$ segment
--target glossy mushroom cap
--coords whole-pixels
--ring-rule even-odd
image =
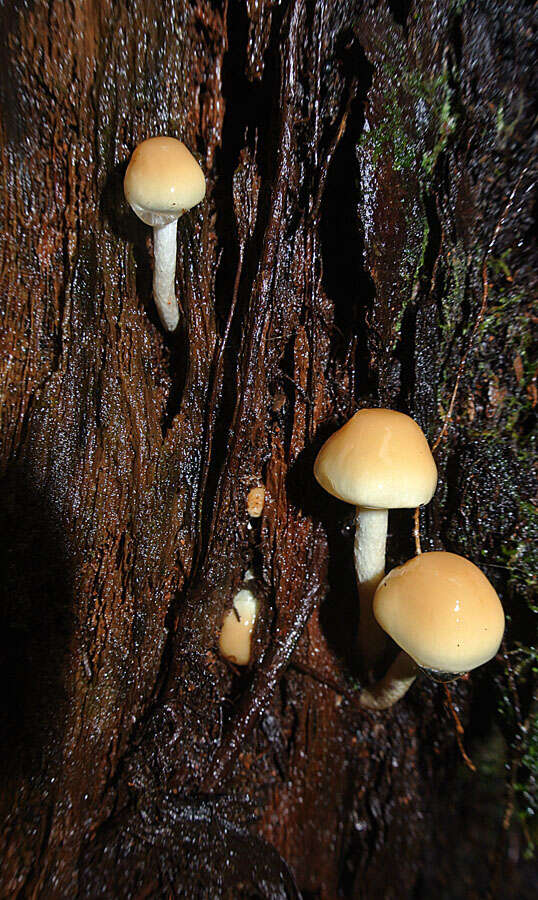
[[[430,501],[437,485],[437,469],[425,436],[415,421],[405,414],[385,409],[365,409],[359,411],[341,428],[328,439],[319,452],[314,467],[314,475],[321,486],[329,493],[346,502],[362,507],[382,509],[415,507]]]
[[[381,582],[374,597],[374,614],[379,624],[418,665],[441,672],[462,673],[484,664],[496,654],[503,636],[505,620],[500,600],[487,578],[472,562],[458,555],[446,552],[430,552],[421,555],[392,570]]]
[[[258,611],[258,601],[252,592],[247,588],[243,588],[235,595],[232,609],[225,615],[220,635],[219,648],[223,657],[238,665],[246,665],[250,662],[251,648],[251,639]]]
[[[154,226],[168,224],[201,201],[204,197],[206,188],[204,175],[199,165],[184,144],[175,138],[167,137],[154,137],[146,140],[137,146],[133,153],[124,178],[124,190],[126,199],[136,214],[147,224]]]

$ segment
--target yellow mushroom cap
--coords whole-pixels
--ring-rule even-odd
[[[484,574],[470,561],[458,555],[446,552],[430,552],[419,555],[393,570],[381,581],[374,598],[374,613],[378,622],[400,647],[420,665],[440,672],[461,673],[477,667],[491,659],[499,648],[504,632],[504,612],[496,592]]]
[[[437,484],[437,469],[425,436],[416,422],[406,414],[386,409],[365,409],[358,412],[325,442],[318,455],[314,467],[314,475],[321,486],[329,493],[344,501],[358,506],[383,509],[416,507],[431,500]]]
[[[149,224],[164,224],[178,217],[204,199],[206,187],[204,175],[199,165],[185,145],[174,137],[151,137],[138,145],[133,153],[124,178],[124,190],[126,199],[138,216]],[[158,221],[160,216],[166,221]]]
[[[251,648],[251,638],[257,616],[258,602],[253,593],[247,588],[243,588],[234,596],[233,607],[224,618],[220,635],[219,648],[223,657],[238,665],[246,665],[250,662]]]
[[[247,511],[249,516],[253,518],[260,517],[263,511],[265,499],[265,488],[263,485],[259,485],[252,488],[247,495]]]

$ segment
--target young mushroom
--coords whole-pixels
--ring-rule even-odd
[[[360,696],[360,705],[372,709],[387,709],[404,696],[421,668],[437,680],[447,680],[484,664],[497,654],[504,632],[504,614],[499,598],[485,575],[470,561],[456,554],[445,552],[429,552],[416,557],[394,569],[383,579],[376,592],[374,600],[374,613],[380,625],[402,649],[382,680],[370,689],[363,690]]]
[[[265,501],[265,487],[262,485],[257,485],[250,490],[247,496],[247,509],[248,515],[252,518],[259,518],[262,514]]]
[[[387,409],[365,409],[358,412],[323,444],[315,462],[314,474],[320,485],[329,493],[357,507],[354,552],[360,607],[359,645],[365,669],[369,668],[384,650],[385,636],[374,619],[372,605],[374,593],[385,572],[385,556],[389,508],[413,508],[430,501],[437,485],[437,469],[424,434],[416,422],[407,415]]]
[[[124,191],[127,201],[135,213],[144,223],[153,227],[154,243],[154,271],[153,284],[154,298],[161,321],[167,330],[173,331],[178,324],[179,312],[175,289],[177,220],[204,198],[206,188],[204,175],[200,167],[185,145],[175,138],[167,137],[153,137],[144,141],[136,147],[127,168],[124,180]]]
[[[220,633],[219,646],[220,652],[223,657],[234,664],[243,666],[248,665],[251,655],[251,639],[258,612],[258,601],[250,588],[244,587],[238,591],[233,600],[232,609],[225,615]]]

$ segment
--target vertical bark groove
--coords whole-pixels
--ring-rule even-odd
[[[6,688],[1,759],[0,895],[12,897],[368,897],[448,896],[451,862],[466,894],[464,842],[475,838],[483,800],[480,781],[469,784],[477,810],[468,812],[454,727],[442,690],[420,678],[402,704],[381,714],[358,706],[357,603],[352,561],[353,511],[323,494],[312,478],[312,463],[323,440],[357,408],[384,404],[412,413],[434,442],[448,414],[458,366],[470,348],[438,452],[440,490],[422,517],[423,548],[443,547],[470,555],[494,581],[511,616],[506,652],[527,653],[532,601],[525,551],[530,539],[531,448],[537,394],[530,341],[533,270],[531,10],[525,3],[373,2],[310,0],[224,2],[11,0],[0,12],[0,166],[2,359],[0,369],[0,569],[0,668]],[[181,307],[180,327],[170,336],[160,326],[151,295],[152,233],[129,212],[121,188],[128,157],[139,140],[158,132],[179,136],[197,156],[207,176],[207,199],[179,223],[176,288]],[[515,683],[503,658],[454,688],[452,699],[478,752],[481,738],[500,743],[518,784],[532,690],[522,662]],[[217,655],[220,623],[249,567],[261,605],[251,666],[239,673]],[[468,879],[478,893],[525,895],[527,870],[516,872],[501,850],[488,867],[478,863]],[[392,515],[388,567],[413,554],[411,515]],[[259,482],[266,490],[262,518],[248,519],[246,495]],[[523,838],[512,829],[512,852],[523,853]],[[484,838],[493,854],[501,824]],[[517,715],[506,705],[515,690]]]

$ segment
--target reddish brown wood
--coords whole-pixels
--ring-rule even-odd
[[[440,430],[468,334],[480,308],[483,256],[511,248],[521,294],[516,315],[529,315],[530,253],[529,21],[526,4],[467,3],[241,2],[11,0],[1,9],[1,256],[2,340],[0,445],[3,565],[0,654],[5,710],[1,760],[1,897],[221,897],[392,898],[429,895],[447,880],[445,842],[462,826],[445,813],[459,762],[457,737],[440,688],[421,680],[403,703],[384,714],[367,713],[357,706],[356,603],[351,557],[351,510],[323,494],[312,479],[312,461],[325,436],[360,406],[384,404],[413,414],[433,440]],[[481,451],[491,419],[504,428],[499,400],[481,374],[497,361],[497,389],[520,395],[528,387],[508,356],[499,356],[504,334],[477,329],[445,439],[439,444],[440,490],[422,521],[423,550],[441,545],[501,564],[500,541],[522,526],[519,503],[531,490],[516,436],[499,450],[505,487],[496,486]],[[179,224],[177,289],[183,316],[176,335],[164,335],[151,299],[152,236],[123,202],[122,178],[130,153],[139,140],[157,132],[177,135],[193,150],[207,174],[208,198]],[[238,675],[217,656],[219,625],[248,567],[255,571],[262,606],[251,669]],[[493,677],[502,683],[502,665],[453,689],[453,702],[472,732],[471,699],[487,696]],[[414,553],[412,513],[392,516],[389,565]],[[262,519],[247,517],[247,492],[261,482],[267,488]],[[496,574],[516,623],[524,607],[501,572]],[[517,183],[517,191],[491,246],[496,223]],[[500,105],[512,136],[498,126]]]

